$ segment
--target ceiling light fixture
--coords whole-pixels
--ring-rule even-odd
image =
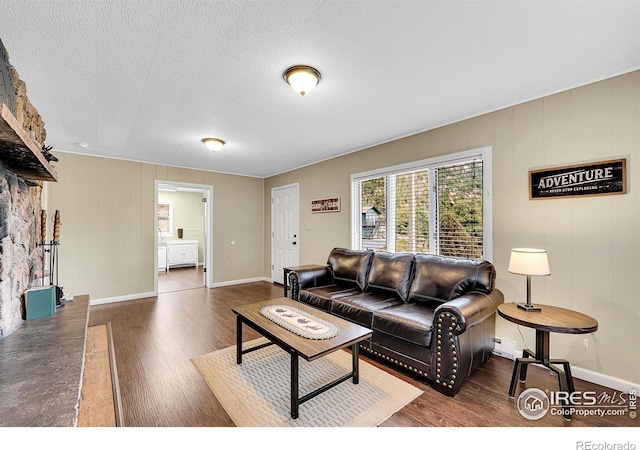
[[[297,92],[303,96],[313,90],[319,82],[321,78],[319,71],[312,67],[308,66],[299,65],[291,67],[284,72],[283,76],[286,82]]]
[[[222,140],[214,138],[205,138],[203,139],[202,140],[203,144],[209,149],[215,152],[221,149],[222,149],[225,144],[226,143]]]

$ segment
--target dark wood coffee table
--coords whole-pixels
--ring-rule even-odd
[[[242,364],[242,355],[265,347],[274,344],[278,346],[291,355],[291,417],[295,420],[298,416],[299,405],[333,387],[347,380],[352,379],[354,384],[359,384],[359,343],[371,336],[372,330],[344,320],[307,305],[285,298],[280,298],[231,308],[237,319],[236,342],[237,364]],[[351,347],[352,357],[352,372],[301,397],[299,395],[299,356],[308,361],[315,360],[346,347]],[[301,337],[275,323],[261,314],[259,310],[268,305],[284,305],[301,310],[321,319],[334,324],[339,327],[340,333],[333,338],[318,340]],[[267,338],[270,342],[262,345],[242,350],[242,327],[243,323]]]

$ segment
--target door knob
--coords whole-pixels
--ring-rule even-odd
[[[298,242],[294,241],[293,240],[292,245],[296,245],[297,243]]]

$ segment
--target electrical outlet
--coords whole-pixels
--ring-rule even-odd
[[[590,339],[586,338],[584,340],[584,349],[587,349],[589,345],[589,340]]]
[[[494,337],[494,348],[493,353],[500,356],[510,359],[515,359],[515,341],[511,341],[499,338],[500,337]]]

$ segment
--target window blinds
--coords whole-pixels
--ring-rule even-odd
[[[446,166],[437,168],[437,225],[436,229],[439,248],[438,254],[445,256],[476,258],[483,258],[483,182],[482,161],[471,161],[464,163]]]
[[[427,253],[470,258],[483,258],[483,158],[474,157],[461,160],[446,161],[436,164],[393,170],[381,171],[380,176],[366,177],[354,180],[355,201],[360,203],[360,217],[354,216],[354,235],[360,248],[398,252]]]

